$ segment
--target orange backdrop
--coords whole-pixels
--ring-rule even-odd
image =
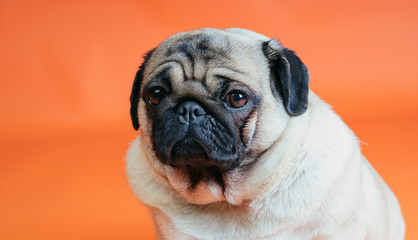
[[[284,45],[295,50],[309,68],[311,76],[311,88],[336,110],[361,139],[365,155],[380,173],[399,198],[407,226],[407,239],[418,239],[418,199],[417,195],[418,173],[417,157],[418,153],[418,73],[417,69],[418,43],[418,5],[417,1],[357,0],[348,1],[258,0],[166,1],[162,0],[144,1],[112,1],[0,0],[0,118],[0,239],[154,239],[151,221],[144,207],[138,202],[130,191],[124,175],[124,155],[129,143],[136,135],[131,126],[129,114],[129,95],[135,72],[145,52],[176,32],[204,27],[226,28],[231,27],[247,28],[281,40]]]

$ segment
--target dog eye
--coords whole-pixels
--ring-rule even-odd
[[[235,90],[235,91],[230,92],[227,97],[227,101],[228,105],[234,108],[239,108],[244,106],[248,101],[247,95],[244,93],[240,91]]]
[[[148,94],[148,103],[152,105],[158,105],[161,101],[167,94],[167,93],[164,88],[160,87],[154,87],[149,90],[147,96]]]

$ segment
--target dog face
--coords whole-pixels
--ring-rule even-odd
[[[131,118],[135,129],[141,128],[141,137],[151,150],[149,158],[166,170],[159,173],[166,176],[171,185],[190,202],[199,203],[198,196],[190,197],[190,194],[209,184],[217,187],[215,192],[222,193],[230,184],[231,172],[242,177],[255,166],[260,155],[267,151],[280,136],[289,118],[304,113],[307,107],[308,87],[308,75],[306,67],[293,52],[281,46],[278,41],[246,30],[236,29],[219,30],[213,29],[202,29],[195,31],[180,33],[168,39],[146,55],[144,62],[137,73],[133,86],[131,97]]]

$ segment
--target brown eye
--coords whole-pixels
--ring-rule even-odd
[[[228,97],[227,102],[231,107],[235,108],[239,108],[244,106],[247,102],[248,101],[247,96],[246,94],[240,91],[232,91],[232,92],[228,94],[227,99]]]
[[[164,88],[160,87],[152,87],[148,92],[148,103],[152,105],[158,105],[161,101],[166,95],[167,93]]]

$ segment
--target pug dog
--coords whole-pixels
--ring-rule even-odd
[[[127,174],[131,188],[143,204],[147,206],[154,222],[157,239],[203,239],[207,240],[244,239],[272,239],[295,240],[312,239],[365,240],[404,240],[404,222],[397,199],[390,189],[361,153],[359,143],[356,137],[331,108],[309,89],[309,76],[307,68],[293,51],[282,46],[278,41],[248,30],[240,29],[219,30],[206,28],[177,34],[169,38],[147,54],[135,77],[132,90],[130,110],[133,126],[136,130],[140,129],[139,135],[132,143],[127,155]]]

